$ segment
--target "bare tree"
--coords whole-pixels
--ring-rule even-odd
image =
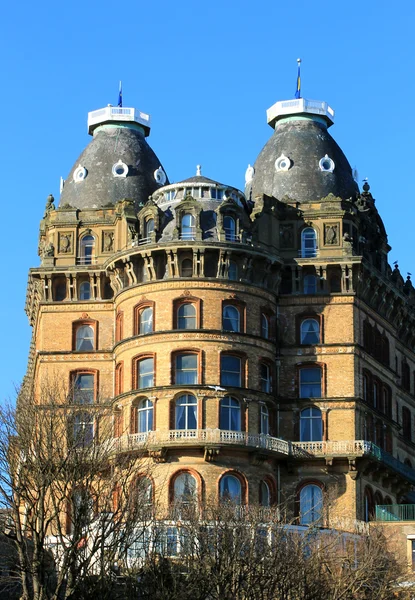
[[[9,405],[0,409],[0,503],[9,516],[12,526],[5,530],[6,535],[13,540],[17,558],[14,576],[21,585],[21,600],[57,600],[61,598],[80,598],[94,590],[103,599],[111,597],[120,553],[142,535],[152,515],[148,511],[145,459],[135,453],[117,452],[116,442],[113,438],[111,406],[102,401],[87,406],[78,395],[77,402],[73,402],[73,390],[65,390],[58,381],[49,381],[43,384],[38,398],[24,391],[19,395],[17,411]]]

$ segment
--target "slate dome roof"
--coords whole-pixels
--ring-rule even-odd
[[[307,202],[321,199],[331,193],[344,199],[357,196],[359,189],[353,177],[352,170],[348,161],[343,152],[327,130],[326,124],[318,119],[307,119],[291,118],[277,122],[275,132],[260,153],[254,165],[254,175],[252,181],[247,184],[245,191],[246,198],[254,200],[257,195],[265,194],[282,200],[286,197],[299,202]],[[278,158],[283,155],[290,159],[290,169],[277,171],[275,164]],[[319,166],[319,161],[327,155],[334,163],[333,171],[322,171]]]
[[[121,124],[117,125],[112,124],[100,126],[94,133],[94,137],[78,158],[65,182],[60,199],[60,206],[67,204],[80,209],[101,208],[125,198],[133,200],[137,211],[147,200],[151,194],[161,187],[162,183],[156,181],[154,173],[162,165],[156,155],[146,141],[142,129]],[[113,166],[120,161],[128,166],[127,176],[113,176]],[[78,167],[86,169],[84,179],[74,181],[74,175]],[[168,185],[167,175],[163,185]]]

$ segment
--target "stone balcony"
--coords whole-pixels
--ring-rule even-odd
[[[335,458],[345,457],[351,462],[358,458],[364,458],[368,459],[373,467],[385,468],[402,477],[411,484],[415,484],[415,470],[406,465],[372,442],[361,440],[354,440],[352,441],[329,441],[307,442],[292,442],[292,456],[297,459],[318,458],[324,458],[329,461]]]
[[[269,452],[282,458],[290,456],[291,450],[291,442],[263,434],[254,434],[246,432],[215,429],[198,429],[196,430],[182,430],[152,431],[141,433],[124,435],[113,440],[114,450],[121,452],[136,450],[146,450],[153,454],[157,451],[177,447],[205,447],[205,456],[212,455],[212,450],[225,446],[244,447],[254,450]]]

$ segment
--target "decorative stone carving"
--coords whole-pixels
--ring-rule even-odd
[[[283,224],[285,225],[280,225],[280,247],[284,249],[292,248],[293,246],[293,225],[291,224]]]
[[[45,246],[44,251],[44,257],[53,257],[55,253],[55,248],[53,243],[51,242],[50,242]]]
[[[43,218],[46,218],[49,214],[50,212],[55,210],[54,201],[54,197],[51,193],[47,198],[47,200],[45,208],[45,213]]]
[[[112,252],[114,248],[114,232],[112,231],[104,231],[103,234],[103,249],[102,247],[103,252]]]
[[[324,229],[324,234],[325,244],[328,245],[338,245],[339,243],[338,226],[339,228],[338,224],[325,224]]]
[[[71,253],[72,251],[73,244],[72,243],[72,233],[70,232],[66,232],[64,233],[60,233],[59,236],[59,253]]]

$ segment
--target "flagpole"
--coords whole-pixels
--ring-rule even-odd
[[[297,77],[297,84],[295,96],[296,99],[300,99],[301,97],[301,76],[300,72],[301,66],[301,58],[298,58],[297,61],[298,68]]]

